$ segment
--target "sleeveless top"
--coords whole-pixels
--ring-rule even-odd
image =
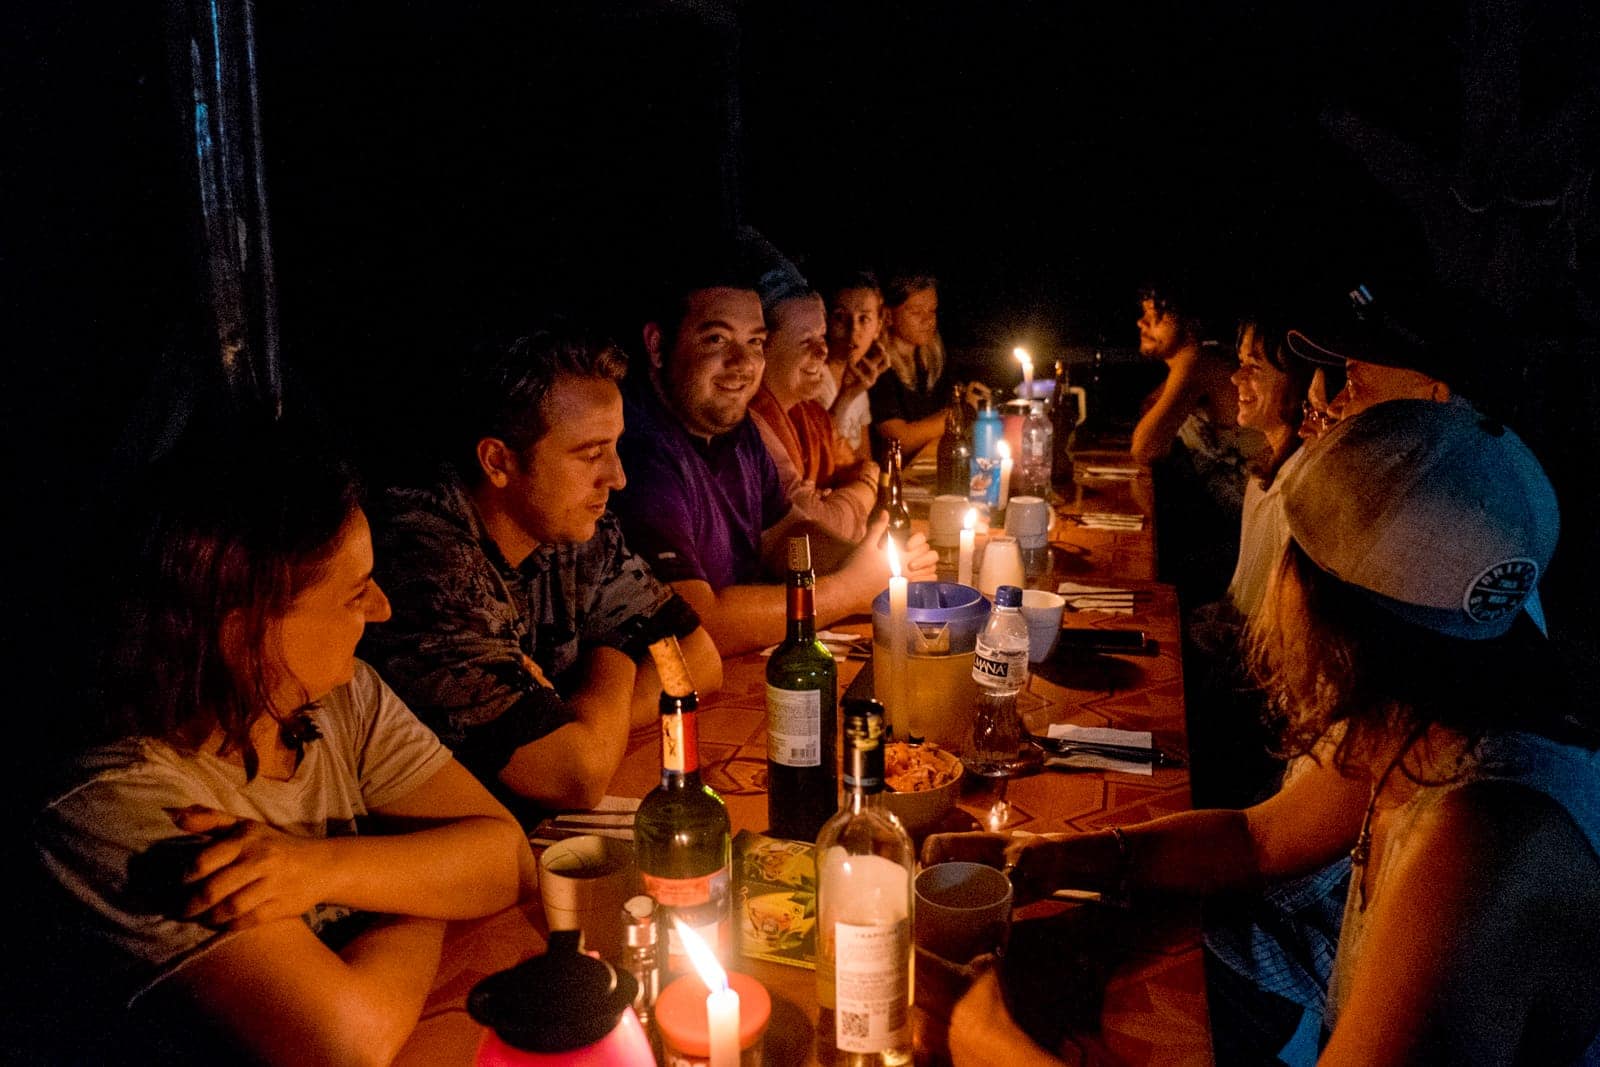
[[[1540,792],[1562,807],[1596,854],[1600,857],[1600,752],[1565,745],[1538,735],[1516,732],[1488,736],[1478,745],[1479,765],[1460,780],[1437,786],[1421,786],[1411,800],[1394,812],[1394,821],[1387,834],[1377,876],[1371,887],[1373,896],[1381,893],[1386,873],[1394,869],[1393,861],[1405,847],[1421,815],[1442,801],[1453,790],[1471,782],[1499,781],[1517,784]],[[1356,887],[1363,875],[1362,867],[1354,865],[1327,1002],[1326,1027],[1331,1031],[1343,1006],[1364,940],[1366,912],[1359,909]],[[1590,1067],[1600,1067],[1600,1032],[1574,1063]]]

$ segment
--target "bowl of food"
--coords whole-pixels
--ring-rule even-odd
[[[892,742],[885,747],[885,789],[882,795],[883,806],[896,815],[913,838],[920,838],[935,829],[953,808],[960,791],[963,766],[954,754],[934,743],[909,744],[905,742]]]

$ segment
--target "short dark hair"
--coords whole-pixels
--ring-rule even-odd
[[[222,441],[209,434],[193,438],[150,468],[136,497],[130,558],[116,573],[115,619],[103,677],[111,730],[118,736],[153,736],[192,750],[220,731],[224,752],[239,750],[252,778],[258,762],[248,736],[253,722],[272,711],[270,684],[275,650],[268,647],[268,624],[285,615],[297,594],[319,579],[361,501],[360,486],[351,467],[301,426],[276,425],[241,431]],[[236,614],[243,623],[242,658],[230,659],[223,646],[224,622]]]
[[[759,266],[754,262],[747,246],[732,238],[708,242],[689,251],[664,272],[646,296],[640,325],[654,323],[661,329],[663,354],[671,351],[688,310],[690,300],[695,293],[710,289],[726,288],[758,292]]]
[[[452,458],[469,484],[478,482],[483,476],[477,457],[478,443],[487,437],[503,440],[518,456],[525,456],[551,428],[543,405],[557,377],[562,374],[619,382],[627,368],[627,356],[612,340],[592,334],[562,318],[552,318],[531,332],[506,343],[481,348],[467,359],[459,371],[454,405]]]
[[[1185,271],[1175,269],[1161,276],[1148,279],[1137,288],[1138,301],[1151,301],[1158,314],[1173,314],[1180,319],[1184,326],[1198,341],[1216,341],[1224,337],[1229,325],[1221,311],[1222,301],[1214,286]]]

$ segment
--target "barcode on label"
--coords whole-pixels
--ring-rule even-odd
[[[840,1033],[841,1037],[863,1039],[869,1035],[869,1016],[864,1013],[840,1012]]]
[[[819,757],[817,746],[789,747],[789,759],[797,761],[808,761],[815,764]]]

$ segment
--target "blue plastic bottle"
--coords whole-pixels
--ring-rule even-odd
[[[997,443],[1003,439],[1003,426],[999,413],[988,400],[981,400],[973,427],[973,453],[969,499],[975,504],[985,505],[991,508],[998,507],[999,489]]]

